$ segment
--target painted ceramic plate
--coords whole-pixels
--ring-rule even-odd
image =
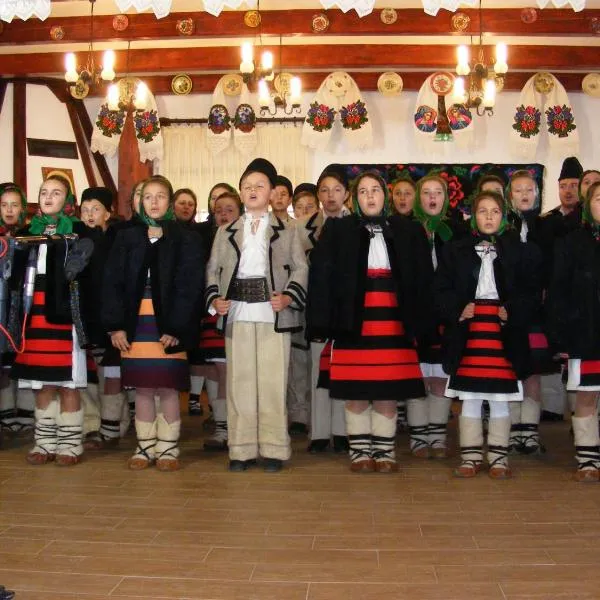
[[[129,24],[129,20],[126,14],[118,14],[113,17],[112,25],[114,30],[120,32],[126,30]]]
[[[435,72],[431,77],[430,84],[432,89],[437,95],[441,95],[443,96],[447,95],[451,92],[453,87],[454,77],[451,73],[447,72]]]
[[[194,22],[192,18],[184,18],[186,19],[181,19],[177,21],[176,29],[180,35],[189,36],[193,34],[195,27]]]
[[[171,88],[174,93],[178,95],[186,95],[190,93],[192,89],[192,80],[188,75],[184,74],[179,74],[174,76],[171,83]]]
[[[379,78],[377,84],[378,90],[382,95],[387,97],[396,96],[400,94],[403,88],[403,81],[400,75],[394,72],[384,72]]]
[[[551,74],[547,72],[538,72],[535,76],[534,82],[534,86],[537,91],[542,94],[548,94],[553,90],[554,86],[554,82],[553,78]]]
[[[222,88],[225,95],[230,96],[240,96],[243,84],[243,79],[241,75],[237,74],[227,74],[222,77],[221,82]]]
[[[390,25],[396,22],[398,17],[397,11],[393,8],[386,8],[381,11],[380,15],[380,19],[385,25]]]
[[[61,40],[63,39],[65,35],[65,31],[63,27],[59,26],[52,26],[50,30],[50,35],[51,39],[56,41]]]
[[[330,22],[327,16],[323,13],[319,13],[312,16],[311,26],[313,33],[322,33],[328,30]]]
[[[89,90],[89,85],[81,80],[79,80],[73,85],[69,86],[69,91],[72,97],[76,99],[81,100],[88,96]]]
[[[244,15],[244,23],[247,27],[254,28],[258,27],[261,22],[261,18],[260,13],[256,10],[249,10]]]
[[[596,98],[600,98],[600,73],[589,73],[583,78],[582,83],[582,89],[584,93],[592,97]]]

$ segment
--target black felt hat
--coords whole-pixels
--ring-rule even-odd
[[[319,186],[323,179],[330,176],[333,177],[342,183],[347,190],[349,188],[349,182],[347,172],[345,166],[340,164],[335,163],[329,165],[323,170],[318,179],[317,183],[317,187]]]
[[[104,187],[92,187],[87,189],[82,193],[81,200],[81,205],[85,201],[98,200],[109,212],[112,210],[113,198],[113,194],[108,188]]]
[[[278,175],[276,178],[275,186],[285,186],[288,191],[290,197],[292,197],[293,193],[293,186],[290,180],[286,177],[282,175]]]
[[[579,161],[576,157],[569,157],[564,160],[558,180],[560,181],[564,179],[578,179],[582,176],[583,172],[583,168]]]
[[[262,173],[268,178],[272,186],[275,187],[277,180],[277,172],[273,164],[264,158],[257,158],[250,162],[250,163],[246,168],[240,179],[240,189],[242,180],[251,173]]]

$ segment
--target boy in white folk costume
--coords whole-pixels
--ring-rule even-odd
[[[209,311],[222,317],[220,328],[225,330],[227,366],[227,401],[230,471],[241,472],[252,466],[260,455],[264,460],[264,471],[277,473],[292,454],[287,425],[286,395],[291,334],[301,328],[300,313],[304,308],[306,296],[307,264],[295,224],[287,225],[267,211],[275,189],[277,174],[274,166],[265,159],[257,158],[249,164],[240,181],[241,198],[245,208],[245,216],[219,229],[216,235],[207,269],[206,303]]]

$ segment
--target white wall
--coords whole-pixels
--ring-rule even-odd
[[[348,151],[340,144],[335,144],[340,132],[335,132],[332,138],[332,151],[320,151],[312,153],[312,176],[315,181],[323,167],[332,162],[355,163],[454,162],[519,162],[509,153],[508,144],[514,109],[520,96],[514,91],[499,94],[494,117],[476,117],[476,143],[473,149],[462,149],[451,143],[445,145],[446,156],[430,156],[419,150],[414,143],[412,120],[417,92],[405,92],[394,98],[385,98],[375,92],[366,92],[364,96],[370,112],[375,139],[375,146],[367,152]],[[75,141],[66,109],[46,87],[27,85],[27,136],[68,141]],[[584,168],[600,168],[600,130],[594,117],[600,107],[600,101],[580,93],[570,93],[569,97],[572,103],[580,138],[580,159]],[[206,118],[211,102],[211,94],[193,94],[186,96],[157,96],[158,115],[173,118]],[[27,166],[29,197],[33,202],[41,180],[41,166],[61,166],[73,169],[78,195],[88,185],[81,161],[29,157]],[[10,141],[0,145],[0,181],[12,180],[12,88],[9,84],[0,121],[0,139]],[[547,166],[545,210],[558,204],[555,184],[563,157],[550,155],[546,134],[543,130],[535,161]],[[94,124],[101,101],[98,97],[84,101]],[[113,176],[117,182],[118,160],[117,156],[106,159]],[[306,98],[306,105],[311,101],[311,96]]]
[[[0,182],[4,182],[13,181],[13,89],[13,85],[8,83],[5,95],[2,111],[0,114]]]

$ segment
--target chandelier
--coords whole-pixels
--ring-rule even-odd
[[[104,52],[102,70],[95,65],[93,50],[93,12],[95,0],[89,0],[91,5],[90,22],[90,39],[87,59],[85,64],[77,70],[77,60],[74,53],[67,53],[65,57],[65,79],[69,85],[71,95],[77,99],[81,99],[87,96],[92,85],[98,85],[101,80],[108,81],[112,81],[115,77],[114,67],[115,59],[114,51],[108,50]]]
[[[492,116],[497,91],[501,91],[504,86],[504,77],[508,70],[507,57],[507,44],[500,43],[496,45],[496,61],[493,66],[487,66],[485,62],[483,48],[480,37],[477,62],[472,66],[470,63],[468,46],[459,46],[457,50],[458,61],[456,68],[456,72],[459,77],[455,79],[452,98],[454,103],[461,104],[470,109],[474,108],[479,116],[486,114]]]
[[[43,21],[50,15],[51,9],[51,4],[50,0],[0,0],[0,19],[10,23],[15,16],[23,20],[27,20],[33,16],[37,17]]]
[[[300,113],[301,97],[301,81],[299,77],[294,77],[288,73],[279,73],[275,78],[274,69],[274,61],[272,51],[263,51],[259,64],[255,64],[253,46],[247,42],[242,45],[241,52],[240,72],[245,83],[256,81],[258,89],[258,101],[261,116],[270,115],[274,116],[280,108],[288,115],[295,113]],[[273,91],[269,87],[269,82],[273,82]]]

